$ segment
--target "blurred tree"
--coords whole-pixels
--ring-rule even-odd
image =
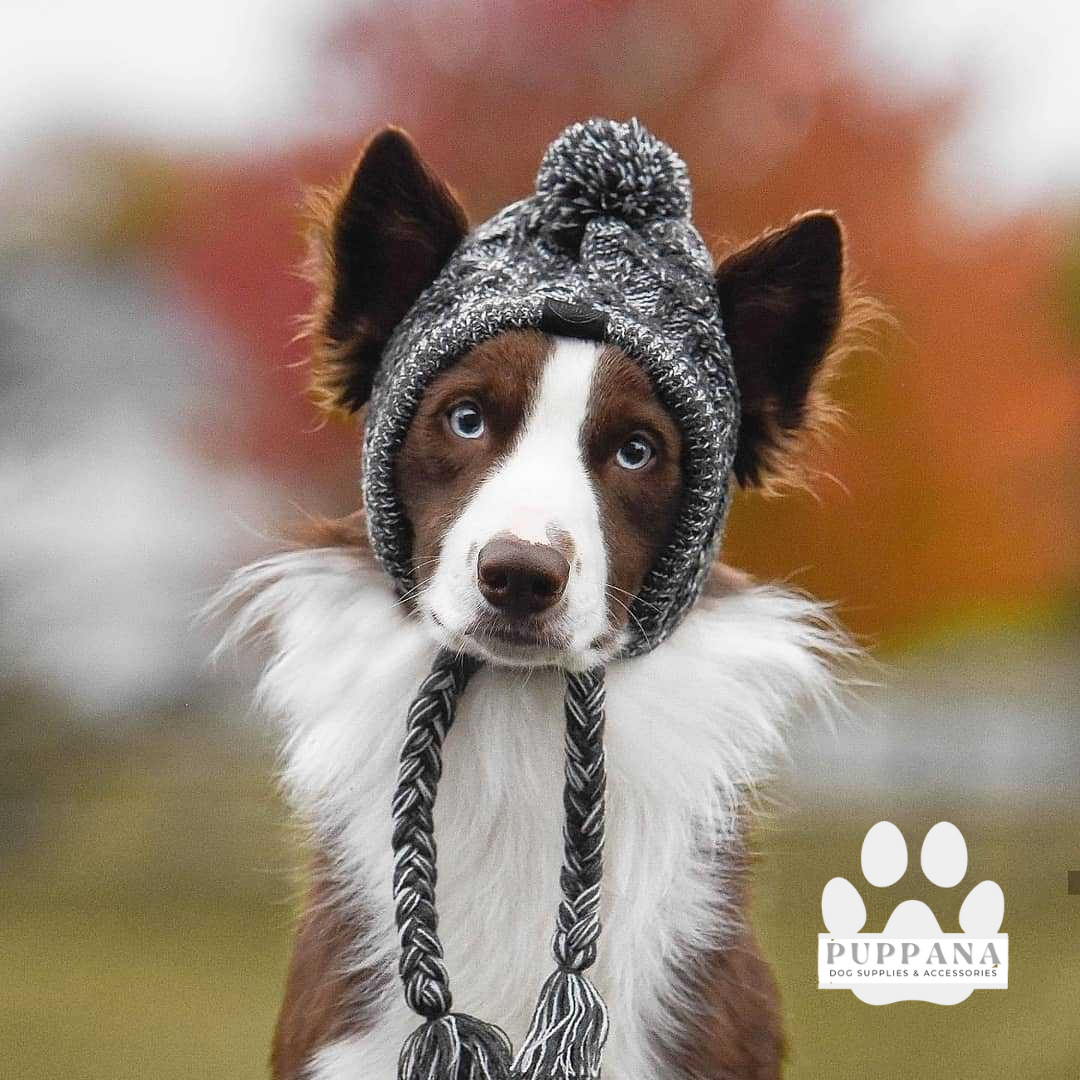
[[[349,136],[289,156],[193,172],[170,243],[194,295],[233,330],[250,360],[242,378],[257,421],[241,440],[256,460],[289,473],[321,478],[340,493],[341,508],[356,500],[352,440],[336,431],[313,432],[295,345],[289,346],[291,317],[306,307],[306,290],[292,272],[301,252],[296,223],[301,181],[324,181],[342,172],[371,128],[389,120],[409,127],[433,165],[458,189],[477,220],[529,190],[540,153],[565,123],[590,115],[637,116],[685,156],[695,183],[696,218],[708,238],[743,239],[804,209],[828,205],[842,214],[861,283],[893,311],[900,327],[876,357],[855,357],[836,389],[849,414],[848,428],[813,456],[819,494],[774,501],[746,495],[732,517],[729,559],[765,576],[789,577],[820,595],[837,599],[854,629],[881,637],[910,630],[960,609],[1043,601],[1075,573],[1074,508],[1068,497],[1068,428],[1076,416],[1076,383],[1059,312],[1052,264],[1061,256],[1062,224],[1049,215],[1007,221],[974,235],[952,222],[925,183],[925,169],[951,119],[949,104],[891,109],[851,75],[843,16],[827,3],[685,0],[573,3],[568,0],[432,0],[404,6],[383,0],[346,19],[326,45],[327,113],[359,102]]]
[[[1060,295],[1063,321],[1071,340],[1076,344],[1080,344],[1080,226],[1075,225],[1066,243],[1062,264],[1060,287]]]

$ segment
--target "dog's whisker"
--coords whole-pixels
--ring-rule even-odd
[[[630,598],[633,602],[641,604],[657,612],[661,610],[659,606],[651,602],[642,599],[639,595],[610,584],[604,586],[606,590],[620,593]]]
[[[616,596],[611,595],[611,599],[625,610],[629,618],[633,620],[646,643],[651,646],[651,642],[647,633],[639,618],[635,615],[630,606]],[[609,590],[615,587],[608,586]],[[613,625],[610,629],[616,629]],[[627,595],[633,595],[628,593]]]

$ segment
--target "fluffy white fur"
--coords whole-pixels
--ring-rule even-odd
[[[746,788],[762,778],[781,745],[782,726],[797,712],[831,710],[838,702],[829,662],[847,651],[822,609],[806,598],[774,588],[760,587],[699,603],[669,640],[645,657],[612,663],[608,670],[608,799],[604,931],[593,975],[610,1008],[612,1023],[604,1070],[608,1080],[662,1080],[650,1032],[677,1039],[683,962],[731,931],[731,913],[725,911],[724,846]],[[341,863],[338,870],[373,917],[372,932],[359,945],[357,961],[395,970],[397,943],[392,912],[390,806],[407,708],[437,649],[429,631],[394,599],[384,576],[360,557],[335,548],[284,553],[236,574],[220,600],[240,609],[224,645],[264,633],[272,651],[258,688],[261,705],[284,726],[284,785],[295,806]],[[438,907],[456,1009],[499,1023],[517,1044],[524,1032],[541,982],[553,967],[549,947],[558,898],[561,828],[563,678],[558,672],[483,668],[467,690],[448,741],[436,815],[439,856]],[[417,1024],[393,976],[374,1007],[371,1030],[321,1049],[310,1067],[313,1080],[382,1080],[394,1076],[401,1042]]]

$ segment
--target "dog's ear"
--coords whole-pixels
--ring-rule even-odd
[[[424,163],[410,138],[401,130],[387,126],[370,140],[350,176],[339,189],[314,193],[310,201],[311,250],[308,269],[317,291],[307,330],[312,343],[311,397],[325,411],[355,412],[367,401],[387,338],[423,290],[433,281],[469,229],[466,214],[451,191]]]
[[[716,281],[725,331],[731,350],[741,398],[742,417],[734,468],[736,478],[742,486],[757,486],[783,469],[785,455],[800,430],[815,423],[814,411],[823,404],[816,393],[824,375],[826,360],[838,335],[843,312],[844,243],[841,224],[831,213],[815,212],[799,217],[783,229],[769,231],[725,258],[716,269]]]

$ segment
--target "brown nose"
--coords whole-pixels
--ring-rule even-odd
[[[479,552],[477,563],[477,578],[480,591],[492,606],[510,615],[521,616],[537,614],[553,606],[562,596],[567,586],[570,568],[567,560],[556,548],[542,544],[534,544],[504,535],[489,541]]]

